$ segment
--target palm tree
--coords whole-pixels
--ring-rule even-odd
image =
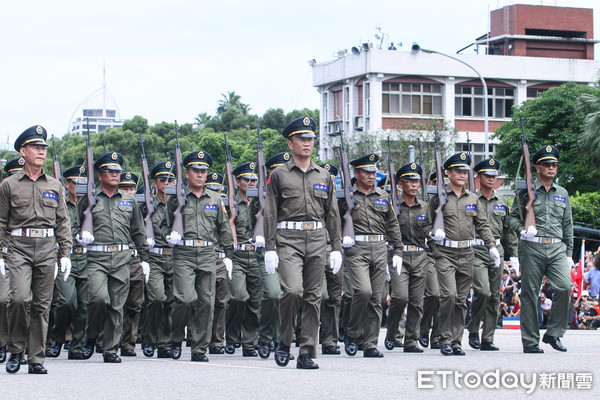
[[[238,95],[233,91],[227,93],[227,95],[221,93],[222,99],[218,103],[218,107],[216,111],[217,115],[219,115],[231,108],[237,108],[243,115],[247,116],[250,109],[248,105],[241,102],[241,96]]]
[[[202,112],[204,113],[199,113],[197,117],[195,119],[195,124],[199,129],[203,129],[205,126],[207,122],[211,120],[212,116],[207,114],[207,112]]]
[[[585,124],[583,133],[579,136],[579,143],[580,149],[591,155],[589,159],[597,165],[600,165],[600,96],[596,94],[590,94],[586,93],[581,95],[577,109],[585,114]]]

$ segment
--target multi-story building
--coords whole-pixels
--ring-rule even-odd
[[[109,128],[122,126],[124,121],[117,116],[117,109],[97,108],[84,108],[82,111],[83,116],[75,119],[72,124],[71,132],[81,135],[87,135],[88,129],[88,122],[89,124],[89,133],[97,133]]]
[[[313,65],[313,84],[321,95],[320,116],[320,159],[334,158],[331,139],[326,135],[342,128],[348,140],[359,139],[364,133],[382,138],[390,132],[414,129],[418,124],[436,122],[447,129],[457,132],[454,150],[459,151],[465,150],[469,131],[475,163],[483,159],[485,151],[484,106],[483,84],[477,74],[462,63],[440,54],[420,52],[377,49],[365,44],[361,49],[357,49],[336,59]],[[474,44],[486,50],[475,54],[453,54],[452,56],[469,65],[484,78],[487,86],[489,133],[511,118],[512,107],[537,96],[543,91],[570,81],[585,85],[592,85],[597,81],[600,62],[594,60],[593,23],[592,9],[520,5],[512,5],[491,12],[490,33],[479,38]],[[490,138],[488,152],[493,156],[497,142]]]

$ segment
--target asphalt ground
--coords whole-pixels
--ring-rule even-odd
[[[341,345],[342,355],[320,355],[316,360],[321,368],[317,370],[298,370],[293,360],[286,368],[277,367],[272,356],[267,360],[243,357],[239,348],[234,355],[210,355],[208,364],[191,362],[189,348],[184,348],[181,360],[169,360],[145,357],[137,346],[138,357],[123,358],[122,364],[103,364],[101,355],[95,354],[89,361],[69,361],[64,350],[58,359],[46,359],[47,375],[28,375],[26,365],[15,375],[8,375],[4,369],[0,370],[0,391],[2,399],[137,399],[399,399],[404,399],[406,394],[414,398],[463,399],[472,395],[484,399],[502,395],[524,396],[529,395],[546,399],[590,398],[599,392],[600,332],[568,330],[562,341],[569,351],[561,354],[542,342],[543,354],[523,354],[519,330],[496,330],[495,344],[502,349],[498,352],[486,352],[470,349],[466,333],[462,344],[467,356],[442,356],[438,350],[427,349],[421,354],[402,353],[402,349],[386,350],[382,344],[386,329],[382,329],[378,348],[386,356],[381,359],[363,358],[361,351],[354,357],[347,356]],[[292,347],[292,353],[298,356],[298,348]]]

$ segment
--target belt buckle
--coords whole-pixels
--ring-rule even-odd
[[[416,251],[416,246],[414,245],[408,245],[407,247],[407,251],[409,252],[413,252]]]
[[[164,249],[163,252],[164,255],[172,255],[172,249]]]
[[[332,246],[331,245],[327,245],[326,247],[326,251],[329,252],[333,251],[332,250]]]
[[[249,251],[253,251],[255,250],[255,246],[253,245],[246,245],[246,250]]]
[[[458,247],[460,248],[464,248],[468,247],[468,241],[459,241],[458,243]]]
[[[552,239],[551,238],[543,237],[541,242],[544,244],[550,244],[552,243]]]
[[[205,246],[204,241],[200,240],[198,240],[194,239],[193,242],[193,246],[196,247],[203,247]]]
[[[131,256],[135,256],[135,251],[134,250],[130,250],[130,252]]]
[[[83,252],[83,248],[75,248],[74,250],[73,248],[73,253],[78,254],[84,253]]]
[[[110,252],[116,252],[118,250],[118,246],[114,245],[110,245],[106,246],[107,251]]]
[[[302,229],[305,230],[310,230],[314,229],[314,223],[312,222],[303,222],[302,225]]]
[[[29,236],[33,238],[41,238],[42,236],[42,230],[40,229],[30,229],[29,232]]]
[[[368,237],[367,237],[369,242],[374,242],[378,241],[377,235],[368,235]]]

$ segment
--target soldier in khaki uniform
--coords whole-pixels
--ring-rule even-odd
[[[228,218],[220,195],[204,187],[212,160],[208,153],[201,151],[195,151],[186,156],[182,163],[187,169],[185,174],[189,184],[185,191],[186,201],[182,209],[184,233],[183,238],[174,230],[167,237],[167,241],[174,246],[174,296],[176,301],[173,313],[173,341],[180,350],[186,324],[192,331],[191,362],[209,362],[206,352],[211,340],[215,295],[216,273],[215,243],[220,243],[226,255],[223,261],[228,271],[232,271],[233,239]],[[177,198],[174,196],[169,199],[167,206],[167,221],[173,221],[174,212],[177,207]]]
[[[538,344],[540,338],[537,314],[537,304],[541,282],[545,274],[555,292],[546,332],[542,338],[543,342],[549,344],[556,350],[564,352],[568,350],[560,341],[567,328],[570,292],[572,287],[570,271],[574,264],[572,257],[573,249],[573,223],[568,192],[554,182],[557,173],[559,153],[555,147],[549,145],[542,148],[535,153],[532,160],[536,166],[538,177],[533,184],[536,196],[533,206],[535,217],[535,226],[525,230],[524,223],[525,212],[524,208],[527,202],[527,193],[524,189],[517,193],[509,218],[510,225],[516,232],[520,232],[521,239],[519,253],[519,259],[523,266],[521,277],[521,334],[524,353],[544,353]]]
[[[423,312],[423,297],[425,286],[425,280],[428,272],[430,261],[428,256],[429,250],[427,242],[431,229],[426,201],[416,199],[420,186],[422,170],[420,166],[415,163],[407,163],[396,172],[396,180],[402,190],[402,196],[399,202],[401,211],[398,218],[403,244],[403,262],[401,274],[390,274],[391,280],[391,298],[388,316],[388,332],[385,339],[386,349],[394,348],[395,336],[402,315],[408,303],[404,345],[404,352],[415,353],[422,353],[423,349],[418,346],[420,320]]]
[[[438,229],[432,234],[436,243],[434,250],[434,256],[437,270],[440,289],[440,307],[439,312],[440,334],[440,350],[442,355],[466,355],[461,346],[467,308],[466,301],[473,275],[473,248],[475,232],[480,236],[497,266],[500,262],[500,256],[496,247],[494,238],[488,225],[486,215],[476,195],[465,188],[470,167],[470,156],[465,153],[458,153],[446,160],[443,167],[447,172],[450,183],[446,189],[447,203],[443,208],[444,230]],[[430,212],[433,217],[435,227],[435,210],[438,206],[439,196],[444,194],[437,193],[430,198],[429,202]]]
[[[121,356],[131,357],[136,356],[135,347],[137,339],[141,309],[144,298],[144,283],[149,282],[142,269],[138,251],[132,242],[130,250],[131,254],[129,289],[128,295],[124,307],[123,328],[123,332],[120,345],[121,351]],[[136,174],[129,172],[121,173],[120,180],[119,189],[128,194],[135,197],[136,192],[136,188],[139,178]]]
[[[9,336],[8,320],[7,309],[9,297],[9,289],[8,276],[2,273],[0,276],[0,363],[5,362]],[[6,173],[6,178],[22,170],[25,162],[23,158],[20,156],[10,161],[4,166],[4,170]]]
[[[481,239],[477,238],[474,248],[474,265],[473,288],[474,293],[471,305],[471,319],[468,326],[469,334],[469,345],[473,348],[485,351],[496,351],[500,349],[492,343],[497,322],[500,299],[500,288],[503,268],[496,266]],[[500,166],[498,161],[492,158],[481,161],[474,168],[481,187],[477,192],[480,203],[485,213],[502,260],[504,259],[504,250],[500,240],[504,239],[508,246],[511,263],[515,268],[519,267],[517,255],[517,236],[509,225],[508,216],[509,209],[507,199],[495,191],[494,187]],[[483,317],[483,329],[481,342],[479,338],[479,327]]]
[[[8,350],[11,354],[6,364],[7,373],[15,373],[19,370],[23,352],[27,346],[28,372],[32,374],[46,374],[47,370],[43,366],[45,358],[45,342],[47,334],[49,313],[53,289],[53,281],[59,270],[55,262],[58,243],[60,250],[61,271],[67,279],[71,269],[70,253],[72,245],[68,212],[65,202],[63,186],[58,180],[44,173],[42,166],[46,157],[46,145],[47,131],[40,125],[28,128],[15,140],[15,149],[19,151],[24,160],[24,169],[3,181],[0,187],[0,243],[4,251],[5,259],[0,258],[0,274],[3,278],[8,275],[9,286],[8,317],[9,335]]]
[[[352,212],[352,219],[355,233],[354,244],[344,250],[345,258],[353,291],[352,301],[345,343],[345,350],[348,355],[354,356],[358,349],[358,338],[363,337],[363,357],[382,358],[383,354],[376,348],[381,324],[382,310],[381,297],[386,278],[387,252],[386,240],[394,249],[393,263],[394,273],[400,274],[402,263],[402,238],[393,207],[388,194],[383,190],[375,186],[378,156],[374,154],[369,154],[351,161],[357,181],[353,188],[355,203]],[[345,201],[341,200],[340,212],[343,214],[346,207]],[[344,246],[348,246],[345,241]]]
[[[316,347],[318,342],[319,314],[324,268],[327,262],[326,257],[327,234],[323,228],[327,228],[332,246],[330,266],[337,273],[341,265],[341,241],[340,222],[333,183],[330,174],[310,159],[314,149],[315,121],[308,117],[301,117],[288,124],[282,132],[292,153],[292,159],[286,164],[274,170],[268,180],[266,203],[264,214],[266,239],[265,254],[265,267],[268,273],[274,273],[278,266],[283,294],[280,301],[280,340],[275,353],[275,361],[280,366],[288,365],[293,334],[293,330],[300,301],[302,301],[302,330],[299,338],[300,354],[297,360],[297,369],[315,369],[319,366],[312,360],[316,355]]]
[[[150,268],[149,264],[148,245],[142,216],[134,196],[126,193],[118,188],[123,161],[122,156],[115,152],[109,152],[98,158],[94,165],[100,185],[97,191],[97,200],[92,210],[93,234],[82,229],[76,240],[87,248],[89,301],[88,306],[88,319],[85,342],[82,351],[83,358],[88,359],[92,356],[98,336],[103,332],[103,362],[108,363],[120,363],[121,359],[117,354],[123,327],[123,311],[128,295],[129,287],[131,254],[129,244],[133,242],[139,254],[144,275],[148,276]],[[84,212],[87,206],[87,196],[79,202],[79,219],[84,226]]]
[[[157,348],[157,358],[172,358],[171,346],[172,316],[174,302],[173,291],[173,250],[171,245],[166,241],[165,234],[161,229],[166,217],[166,208],[168,197],[166,193],[166,187],[174,184],[175,177],[172,171],[173,165],[171,161],[163,161],[156,164],[149,173],[155,189],[154,202],[154,211],[151,218],[155,243],[150,249],[150,275],[146,287],[146,316],[142,327],[143,339],[142,348],[144,356],[152,358]],[[142,212],[145,217],[147,212],[143,203]],[[170,226],[170,223],[165,223],[165,226]]]

